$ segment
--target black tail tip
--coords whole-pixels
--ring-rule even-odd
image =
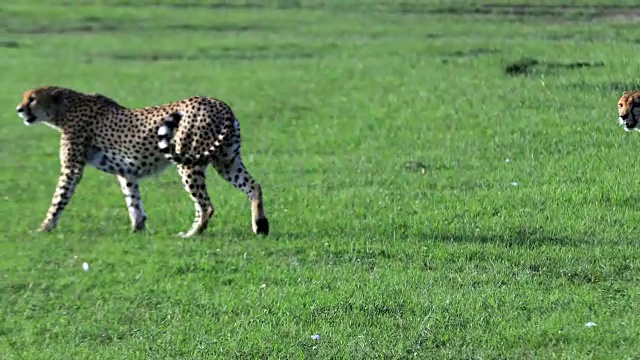
[[[165,123],[168,122],[175,124],[176,124],[182,119],[183,115],[181,112],[177,111],[168,115],[165,119]]]
[[[261,218],[257,219],[255,225],[256,225],[256,229],[255,231],[257,235],[263,235],[267,236],[269,233],[269,223],[266,217]]]

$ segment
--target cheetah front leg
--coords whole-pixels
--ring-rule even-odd
[[[190,166],[179,164],[177,167],[186,191],[190,194],[191,198],[194,202],[195,210],[195,218],[192,227],[186,232],[177,234],[182,237],[190,237],[203,231],[207,228],[210,219],[214,213],[214,208],[207,191],[205,182],[206,178],[205,174],[206,166]]]
[[[131,228],[133,232],[145,230],[146,224],[147,216],[143,209],[138,180],[132,177],[117,176],[119,182],[123,193],[124,194],[127,207],[131,221]]]
[[[79,144],[73,143],[67,136],[63,135],[61,139],[60,159],[61,163],[61,170],[57,186],[53,196],[51,204],[45,218],[38,231],[48,232],[54,229],[64,209],[71,199],[77,185],[82,178],[84,170],[83,153],[84,155],[84,147]]]

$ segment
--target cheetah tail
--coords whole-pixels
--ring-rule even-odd
[[[163,123],[159,128],[157,133],[158,141],[158,146],[161,153],[169,160],[173,160],[175,152],[175,145],[171,142],[175,128],[177,128],[178,125],[183,116],[182,112],[174,112],[169,115],[163,119]]]
[[[209,150],[197,155],[186,155],[177,153],[175,149],[175,144],[171,142],[174,132],[183,116],[182,112],[174,112],[164,118],[163,123],[159,128],[157,133],[158,139],[158,145],[160,152],[164,154],[165,158],[176,163],[186,165],[202,165],[207,164],[210,160],[210,154],[214,152],[221,144],[229,128],[224,126],[221,133],[217,135],[213,145]]]

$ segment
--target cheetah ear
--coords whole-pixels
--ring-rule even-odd
[[[52,102],[55,104],[61,104],[63,99],[63,94],[61,90],[59,89],[55,89],[50,94]]]

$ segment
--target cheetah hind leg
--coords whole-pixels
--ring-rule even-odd
[[[178,236],[186,238],[203,232],[207,227],[210,219],[214,213],[214,208],[206,189],[205,176],[206,166],[197,166],[177,165],[178,171],[180,175],[186,191],[190,194],[190,196],[194,203],[195,209],[195,218],[191,227],[188,231],[179,233]]]
[[[269,233],[269,223],[265,214],[263,200],[261,185],[251,176],[242,161],[239,152],[229,160],[216,160],[213,164],[219,175],[232,184],[236,188],[244,192],[251,202],[252,226],[253,232],[257,235],[263,235],[267,236]]]

